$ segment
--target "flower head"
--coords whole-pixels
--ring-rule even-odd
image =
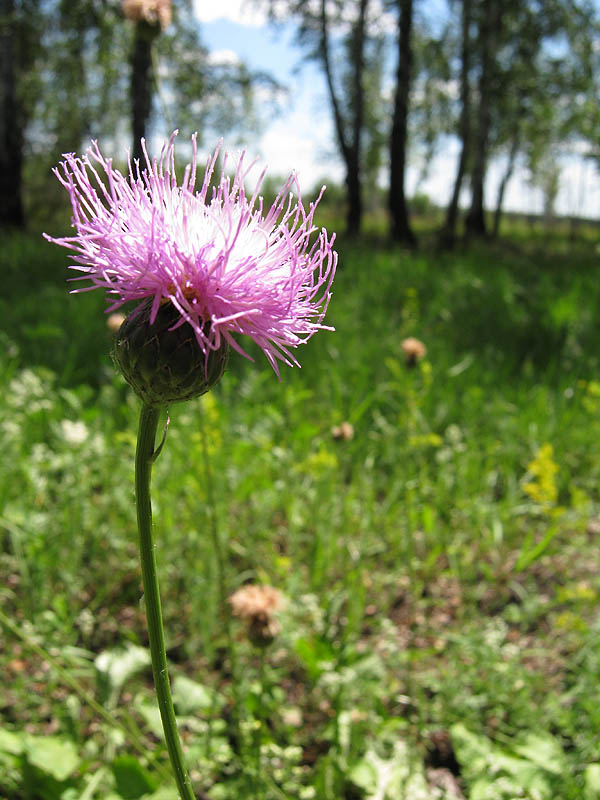
[[[401,346],[403,353],[404,353],[407,366],[413,366],[426,355],[427,349],[423,342],[413,337],[408,337],[402,341]]]
[[[284,601],[283,594],[273,587],[268,585],[247,584],[238,590],[228,598],[235,616],[247,622],[250,639],[258,644],[265,644],[269,642],[279,633],[280,627],[275,613],[282,608]]]
[[[347,421],[343,421],[340,425],[337,425],[331,428],[331,434],[334,440],[339,441],[347,441],[351,440],[354,436],[354,427],[351,423]]]
[[[316,237],[313,219],[318,200],[304,209],[296,176],[292,172],[270,208],[263,214],[263,200],[258,194],[264,170],[252,195],[248,197],[243,183],[254,165],[246,166],[244,152],[238,157],[232,177],[226,173],[228,158],[226,153],[219,181],[210,189],[220,145],[208,160],[200,190],[195,190],[197,165],[196,137],[192,137],[193,155],[179,184],[175,174],[174,133],[158,159],[150,159],[144,145],[145,169],[130,162],[127,177],[120,173],[94,142],[82,158],[68,153],[55,173],[69,193],[73,210],[74,236],[51,240],[76,252],[70,267],[83,273],[93,284],[77,291],[104,287],[111,303],[107,311],[112,312],[131,300],[150,303],[149,325],[153,324],[162,305],[171,304],[177,313],[173,328],[189,324],[205,357],[227,344],[248,358],[234,334],[247,335],[260,346],[278,376],[278,361],[299,365],[291,350],[308,340],[323,324],[338,256],[333,249],[334,238],[324,228]]]
[[[171,0],[122,0],[122,7],[124,16],[131,21],[135,23],[145,22],[151,25],[159,25],[164,29],[169,26],[172,17]]]

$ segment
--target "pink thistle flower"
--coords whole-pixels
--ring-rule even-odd
[[[130,161],[127,177],[122,174],[102,155],[96,141],[81,158],[69,153],[54,172],[70,195],[76,236],[47,239],[74,251],[72,268],[82,272],[93,284],[75,292],[104,287],[111,303],[106,313],[113,312],[129,301],[151,301],[150,324],[154,323],[160,306],[170,302],[180,315],[173,328],[189,324],[205,357],[226,343],[246,358],[251,358],[233,336],[238,333],[251,337],[263,351],[279,377],[278,359],[289,365],[300,365],[290,350],[307,341],[319,329],[334,330],[323,324],[338,257],[333,248],[335,233],[329,238],[325,228],[313,239],[315,210],[324,190],[306,211],[303,205],[296,175],[292,172],[269,210],[263,214],[263,199],[258,194],[266,169],[260,176],[254,193],[248,198],[243,183],[256,162],[245,167],[245,151],[240,155],[232,178],[226,174],[227,153],[218,185],[209,190],[221,144],[208,160],[200,191],[195,191],[197,163],[196,136],[192,136],[193,156],[179,185],[175,176],[174,155],[175,132],[162,150],[160,158],[151,160],[142,142],[146,160],[145,170]]]

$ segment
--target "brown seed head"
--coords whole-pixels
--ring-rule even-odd
[[[424,343],[413,337],[408,337],[402,341],[401,346],[402,350],[404,353],[407,366],[415,366],[418,360],[422,359],[427,354],[427,349]]]
[[[344,421],[339,426],[334,426],[331,430],[331,434],[334,439],[338,441],[347,441],[351,440],[354,436],[354,429],[351,423]]]
[[[280,626],[275,614],[283,605],[283,594],[273,587],[248,584],[236,591],[229,599],[233,615],[245,621],[248,625],[248,631],[249,637],[255,644],[263,646],[271,642],[280,631]]]
[[[172,16],[171,0],[122,0],[122,7],[124,16],[131,21],[135,23],[145,22],[151,25],[158,25],[164,30],[170,24]]]

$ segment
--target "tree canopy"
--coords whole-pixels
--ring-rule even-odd
[[[600,26],[598,8],[589,0],[450,0],[442,13],[425,0],[255,0],[270,9],[272,20],[292,22],[305,56],[320,67],[339,157],[345,169],[346,228],[351,235],[360,232],[365,203],[386,184],[392,237],[413,243],[406,178],[410,165],[418,170],[417,189],[422,186],[435,154],[458,141],[458,159],[441,241],[450,245],[460,229],[461,201],[469,197],[464,222],[467,235],[497,234],[507,187],[516,169],[527,172],[544,194],[546,211],[550,214],[560,181],[561,157],[568,153],[600,162]],[[77,150],[92,137],[128,145],[138,158],[140,137],[177,128],[186,133],[225,135],[259,130],[283,88],[274,76],[252,69],[240,60],[218,60],[206,46],[190,0],[81,0],[0,0],[2,24],[0,65],[1,145],[0,223],[21,225],[25,207],[40,215],[49,193],[39,191],[59,153]],[[494,200],[485,195],[490,164],[503,165]],[[157,3],[170,12],[160,21]],[[491,229],[486,212],[496,211]]]

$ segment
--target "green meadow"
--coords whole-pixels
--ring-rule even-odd
[[[513,222],[510,236],[497,243],[474,244],[438,254],[433,246],[409,253],[372,236],[339,242],[340,263],[327,321],[337,330],[317,334],[298,354],[302,369],[283,368],[280,383],[258,349],[253,363],[233,354],[225,376],[215,389],[199,400],[172,407],[165,445],[153,469],[153,510],[170,670],[179,725],[196,795],[204,800],[451,800],[593,800],[600,797],[600,496],[600,347],[597,230],[580,230],[575,242],[564,232],[532,231]],[[10,800],[175,800],[152,684],[137,547],[132,473],[139,403],[112,365],[103,293],[68,294],[66,254],[37,235],[3,235],[0,244],[3,285],[0,312],[0,797]],[[271,642],[256,643],[226,599],[247,582],[274,586],[285,598]],[[400,345],[410,335],[425,343],[428,354],[411,368]]]

